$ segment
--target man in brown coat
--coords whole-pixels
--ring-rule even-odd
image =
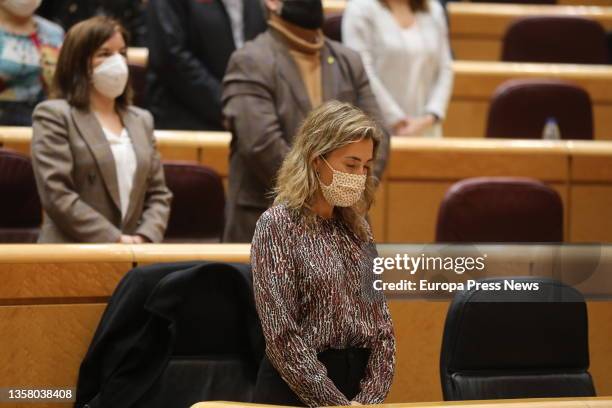
[[[321,0],[264,0],[269,12],[268,29],[232,55],[223,82],[223,114],[232,136],[230,158],[228,203],[223,241],[228,242],[250,242],[259,216],[272,204],[271,191],[279,168],[303,119],[312,108],[328,100],[337,100],[353,104],[381,123],[379,109],[359,55],[337,42],[324,38],[321,29],[323,14]],[[379,179],[385,167],[389,148],[389,138],[387,133],[375,164],[374,173]]]

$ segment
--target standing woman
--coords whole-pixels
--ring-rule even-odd
[[[443,7],[438,0],[350,0],[343,15],[342,28],[343,42],[361,54],[374,93],[379,103],[387,126],[393,130],[393,135],[438,137],[442,135],[441,122],[445,116],[453,85],[453,75],[452,58],[449,44],[447,23]]]
[[[58,98],[38,104],[33,115],[32,160],[39,193],[45,213],[44,221],[38,242],[116,242],[129,243],[158,242],[162,240],[169,215],[171,194],[165,184],[163,169],[155,144],[153,120],[151,114],[130,104],[131,92],[128,82],[128,68],[126,63],[127,33],[115,20],[105,17],[94,17],[76,25],[68,32],[60,54],[54,80],[55,93]]]
[[[48,96],[59,51],[63,38],[64,33],[61,27],[41,17],[34,15],[42,0],[0,0],[0,125],[9,126],[31,126],[32,122],[31,118],[34,107]]]
[[[376,251],[371,232],[364,216],[372,203],[375,181],[372,175],[372,168],[382,133],[363,112],[349,104],[332,101],[319,106],[307,116],[278,174],[275,204],[258,219],[251,250],[256,304],[266,342],[266,355],[261,364],[254,393],[254,403],[311,406],[375,404],[384,401],[392,382],[395,360],[395,343],[392,324],[384,296],[372,288],[372,266]]]

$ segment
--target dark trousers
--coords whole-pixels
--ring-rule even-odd
[[[360,382],[364,375],[371,350],[364,348],[350,348],[341,350],[335,349],[329,349],[317,354],[318,360],[326,367],[328,376],[342,393],[346,396],[348,400],[352,400],[360,391]],[[260,365],[253,398],[254,403],[278,405],[306,406],[285,382],[265,355]]]

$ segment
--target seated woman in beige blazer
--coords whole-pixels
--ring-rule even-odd
[[[115,21],[105,17],[95,17],[77,24],[68,32],[59,56],[54,82],[56,99],[45,101],[38,105],[33,114],[32,160],[38,188],[45,214],[39,241],[44,243],[79,242],[113,242],[130,243],[157,242],[163,239],[170,211],[171,194],[165,184],[163,168],[155,145],[153,119],[149,112],[130,105],[131,91],[128,82],[128,68],[126,62],[126,49],[127,32]]]

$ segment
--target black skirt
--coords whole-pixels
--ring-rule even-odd
[[[347,349],[329,349],[317,354],[318,360],[326,367],[328,376],[349,401],[356,397],[360,390],[360,382],[364,375],[371,349],[363,348],[349,348]],[[260,365],[252,402],[262,404],[283,405],[298,406],[302,407],[306,406],[285,382],[265,355]]]

